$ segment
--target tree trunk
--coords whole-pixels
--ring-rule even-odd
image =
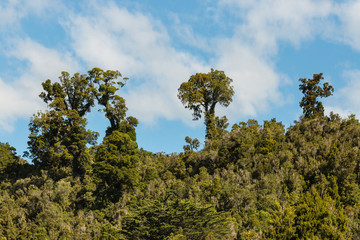
[[[210,110],[206,112],[205,111],[205,116],[206,134],[206,140],[210,140],[214,138],[215,138],[216,134],[215,117],[214,108],[210,108]]]

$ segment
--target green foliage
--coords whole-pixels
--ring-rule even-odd
[[[295,223],[295,209],[287,203],[282,203],[276,202],[273,208],[270,212],[271,216],[271,221],[270,219],[269,227],[264,230],[264,235],[266,239],[297,239]]]
[[[191,137],[186,136],[185,139],[185,140],[188,144],[183,147],[184,151],[192,151],[196,150],[200,147],[200,143],[198,139],[197,138],[193,139],[189,138]]]
[[[16,155],[16,149],[8,144],[9,143],[1,143],[0,141],[0,181],[7,179],[15,179],[19,178],[24,177],[31,171],[31,167],[26,161],[21,159],[20,157]]]
[[[95,162],[93,166],[95,175],[99,180],[97,192],[99,199],[103,202],[109,201],[112,202],[117,202],[122,194],[124,190],[135,187],[137,185],[139,177],[137,170],[135,167],[138,160],[137,152],[138,150],[136,141],[135,143],[128,134],[117,131],[113,131],[111,134],[104,138],[104,140],[102,144],[96,148]]]
[[[183,200],[169,200],[148,202],[145,206],[137,206],[134,210],[134,214],[125,216],[124,221],[124,233],[130,237],[130,239],[165,239],[168,237],[171,239],[195,239],[233,239],[232,232],[234,224],[233,219],[223,213],[217,212],[212,205],[203,205],[189,201]],[[176,238],[172,235],[176,233]]]
[[[343,202],[351,205],[358,204],[360,199],[359,197],[358,184],[353,184],[359,180],[358,172],[359,164],[357,160],[360,153],[358,149],[360,136],[360,123],[351,116],[347,119],[342,119],[337,115],[331,114],[326,118],[321,117],[309,119],[302,119],[289,129],[286,134],[287,141],[290,143],[291,149],[294,156],[293,161],[293,165],[296,171],[303,176],[305,181],[310,185],[318,182],[325,177],[335,176],[337,180],[339,188],[339,192]]]
[[[63,72],[59,78],[60,82],[52,83],[50,79],[42,84],[44,91],[40,95],[44,102],[48,104],[50,111],[40,112],[32,118],[29,126],[30,130],[29,141],[29,150],[35,164],[38,168],[52,170],[55,176],[72,173],[74,175],[84,176],[89,169],[91,162],[87,145],[96,143],[98,133],[86,130],[86,120],[85,116],[95,105],[95,100],[102,107],[106,117],[109,119],[111,125],[107,131],[107,135],[110,135],[112,131],[119,130],[129,134],[135,142],[136,138],[135,129],[138,123],[136,118],[130,117],[126,118],[126,111],[125,100],[115,93],[117,90],[125,84],[117,79],[121,77],[120,71],[104,71],[99,68],[94,68],[86,74],[82,75],[77,73],[70,77],[69,73]]]
[[[55,175],[59,175],[58,171],[83,176],[90,163],[86,144],[94,144],[98,134],[94,132],[86,130],[86,120],[84,116],[94,105],[94,98],[89,83],[88,76],[77,73],[71,78],[68,72],[63,72],[59,78],[60,82],[52,83],[50,79],[42,84],[44,91],[39,96],[48,105],[51,110],[34,115],[29,125],[30,132],[28,145],[31,156],[36,166],[41,169],[46,169],[56,171]]]
[[[89,86],[89,81],[86,75],[81,75],[77,73],[72,77],[70,77],[70,74],[66,72],[62,72],[62,75],[59,77],[60,83],[58,82],[52,83],[51,80],[48,80],[42,84],[44,91],[39,95],[42,100],[46,103],[52,108],[57,111],[72,110],[76,111],[81,118],[88,112],[89,112],[91,107],[94,106],[94,97]]]
[[[44,112],[40,112],[32,118],[29,126],[30,132],[28,145],[33,161],[38,168],[57,171],[61,170],[76,175],[84,175],[86,169],[89,165],[89,157],[86,144],[94,144],[97,137],[97,133],[86,130],[86,120],[79,115],[75,110],[69,110],[59,111],[51,110]]]
[[[311,187],[310,191],[306,192],[300,200],[298,205],[296,207],[296,216],[295,220],[297,237],[301,239],[348,239],[350,235],[348,227],[348,220],[344,213],[344,212],[339,203],[332,199],[330,195],[324,189],[322,194],[315,187]]]
[[[119,90],[119,87],[123,87],[127,78],[123,78],[123,81],[119,81],[118,78],[123,77],[119,71],[111,71],[113,70],[104,71],[99,68],[94,68],[87,73],[89,73],[88,77],[93,95],[96,99],[99,105],[103,107],[102,111],[105,112],[105,116],[107,117],[111,124],[107,131],[107,135],[110,135],[112,131],[119,129],[121,124],[124,119],[126,115],[127,108],[125,104],[125,100],[115,93]],[[137,121],[133,118],[128,122],[135,127],[137,126]]]
[[[4,174],[4,171],[7,167],[9,165],[16,161],[16,150],[13,146],[12,148],[8,143],[1,143],[0,141],[0,173],[1,175]]]
[[[188,108],[193,111],[194,120],[200,119],[203,112],[204,112],[206,131],[206,138],[211,139],[216,137],[215,112],[215,107],[217,103],[226,107],[231,103],[234,92],[233,87],[230,85],[233,80],[226,76],[224,72],[222,71],[211,69],[211,72],[207,73],[197,73],[196,75],[192,75],[188,81],[181,84],[178,90],[178,97],[185,106],[185,108]]]
[[[331,96],[334,90],[332,86],[326,81],[321,88],[319,85],[320,81],[325,78],[322,77],[323,73],[318,74],[314,74],[313,79],[309,79],[303,78],[299,79],[300,83],[299,88],[304,95],[299,106],[303,108],[303,112],[305,117],[316,116],[324,116],[324,108],[321,102],[316,99],[321,96],[321,98]]]
[[[36,168],[20,158],[9,144],[0,143],[0,239],[227,239],[360,239],[360,124],[353,114],[344,120],[337,114],[324,115],[323,107],[317,98],[331,96],[332,88],[329,84],[318,87],[322,74],[314,75],[314,79],[303,79],[300,88],[305,95],[301,104],[305,115],[286,130],[283,124],[275,119],[265,120],[262,125],[254,119],[234,124],[231,131],[227,131],[228,123],[226,116],[216,117],[214,110],[217,103],[228,106],[233,94],[230,80],[223,72],[214,70],[207,74],[196,74],[179,88],[179,97],[185,105],[193,111],[195,120],[205,115],[207,134],[206,144],[204,150],[196,151],[201,144],[197,139],[185,138],[184,152],[178,154],[152,153],[138,148],[135,128],[139,122],[136,118],[126,116],[125,100],[116,93],[126,82],[118,71],[104,71],[95,67],[85,75],[62,73],[59,82],[46,81],[43,85],[44,92],[39,95],[48,104],[49,110],[35,114],[30,123],[29,150]],[[104,112],[110,123],[103,140],[99,145],[95,141],[98,134],[86,129],[86,114],[96,106]]]
[[[224,116],[220,118],[217,115],[215,118],[215,124],[217,131],[217,135],[215,136],[222,136],[226,133],[226,129],[227,129],[229,125],[228,120],[226,116]]]

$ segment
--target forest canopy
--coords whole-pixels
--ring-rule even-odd
[[[322,83],[323,74],[314,74],[313,79],[299,78],[299,90],[304,94],[299,104],[304,114],[288,128],[274,118],[260,122],[252,119],[233,124],[230,128],[226,116],[216,116],[215,105],[229,106],[235,93],[231,85],[232,81],[223,71],[211,69],[210,73],[196,73],[178,87],[178,97],[183,104],[192,111],[195,121],[204,116],[206,141],[205,147],[201,150],[199,140],[185,135],[184,152],[168,154],[151,152],[138,148],[136,133],[138,121],[135,117],[127,116],[126,100],[118,94],[128,79],[118,71],[93,68],[85,74],[62,72],[59,81],[46,80],[42,85],[43,89],[39,96],[48,106],[47,110],[35,113],[29,123],[28,157],[32,160],[32,165],[20,157],[9,143],[0,143],[0,239],[217,239],[360,239],[360,123],[353,114],[344,119],[334,112],[326,116],[320,98],[331,96],[334,89],[328,82]],[[99,133],[87,128],[87,114],[99,108],[108,121],[104,138],[97,144]]]

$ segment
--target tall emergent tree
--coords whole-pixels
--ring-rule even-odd
[[[50,79],[42,84],[44,91],[39,95],[48,106],[50,110],[34,115],[29,125],[30,130],[29,141],[28,143],[30,152],[35,164],[42,169],[71,169],[73,174],[78,175],[83,175],[87,166],[89,166],[89,158],[86,144],[94,144],[97,137],[97,133],[86,130],[86,123],[85,114],[90,111],[92,106],[94,106],[94,98],[86,75],[74,74],[71,78],[68,72],[63,72],[59,79],[61,81],[52,83]]]
[[[133,117],[126,117],[126,109],[125,100],[115,92],[125,85],[126,78],[122,78],[121,72],[112,70],[104,71],[99,68],[94,68],[81,76],[78,72],[71,77],[66,71],[59,77],[60,81],[52,83],[50,79],[42,84],[44,91],[39,96],[48,104],[49,110],[34,115],[30,123],[29,150],[36,166],[41,169],[58,170],[69,172],[69,169],[75,175],[82,175],[86,172],[86,168],[91,165],[89,152],[87,144],[95,144],[98,133],[86,129],[87,122],[85,117],[86,113],[91,111],[91,108],[98,104],[110,122],[103,144],[96,149],[102,149],[101,154],[97,154],[95,159],[97,168],[101,174],[101,179],[106,179],[105,169],[99,170],[101,165],[103,167],[107,164],[116,170],[121,168],[133,166],[133,158],[124,156],[127,146],[131,146],[131,153],[137,149],[135,128],[138,123],[137,119]],[[117,154],[110,162],[102,147],[106,149],[117,148],[109,150]],[[106,144],[112,144],[111,147]],[[128,159],[131,159],[130,164]]]
[[[322,104],[318,99],[318,97],[322,97],[320,98],[331,96],[334,89],[328,82],[325,82],[322,87],[318,85],[323,78],[324,80],[323,73],[318,74],[314,74],[312,79],[301,78],[298,80],[302,83],[298,86],[304,95],[299,106],[303,108],[303,113],[305,117],[316,116],[324,116],[324,108]]]
[[[135,128],[138,124],[138,120],[132,116],[126,117],[127,108],[124,99],[120,96],[116,94],[117,90],[125,85],[126,78],[119,79],[122,74],[118,71],[104,71],[99,68],[93,68],[89,73],[88,79],[94,96],[105,115],[109,119],[110,125],[106,131],[106,135],[102,144],[96,147],[95,154],[95,162],[93,166],[93,171],[98,180],[97,193],[98,199],[102,204],[106,204],[106,201],[117,202],[123,190],[134,187],[137,183],[139,176],[135,167],[138,160],[137,151],[138,153],[138,146],[136,142],[136,135]]]
[[[107,130],[106,135],[110,135],[112,131],[120,129],[124,124],[124,120],[132,126],[136,127],[137,121],[135,118],[131,117],[125,120],[127,108],[125,104],[125,100],[120,96],[115,93],[126,84],[127,78],[125,77],[120,80],[122,76],[119,71],[114,71],[110,70],[104,71],[99,68],[94,68],[88,72],[89,74],[88,79],[90,83],[93,94],[97,101],[99,105],[103,107],[102,111],[105,112],[105,116],[109,119],[110,125]]]
[[[215,113],[215,107],[217,103],[226,107],[231,103],[234,92],[233,87],[230,85],[233,80],[225,75],[224,71],[222,71],[211,69],[211,72],[207,73],[199,73],[192,75],[188,81],[181,84],[178,90],[178,97],[185,106],[185,108],[188,108],[193,111],[193,120],[197,120],[201,118],[203,112],[204,114],[206,129],[206,139],[210,139],[214,138],[216,134]]]

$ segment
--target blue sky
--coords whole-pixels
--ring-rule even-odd
[[[188,0],[176,1],[154,0],[124,1],[118,0],[110,1],[90,0],[86,1],[46,0],[1,0],[0,5],[0,141],[9,143],[17,148],[19,154],[26,150],[29,119],[35,112],[47,109],[38,97],[41,90],[41,83],[47,79],[56,80],[62,71],[85,73],[93,67],[117,70],[130,79],[118,93],[125,98],[129,109],[128,114],[137,117],[141,123],[137,129],[139,147],[155,152],[181,152],[185,136],[204,140],[203,120],[192,121],[191,112],[184,108],[176,96],[179,85],[197,72],[209,72],[211,68],[222,70],[233,79],[235,93],[232,104],[227,108],[217,108],[217,115],[226,115],[231,125],[254,117],[261,123],[274,117],[288,127],[301,116],[301,110],[298,104],[302,96],[298,89],[298,78],[312,78],[312,74],[323,72],[326,80],[335,87],[334,95],[324,101],[327,113],[333,111],[346,118],[350,114],[360,115],[360,1],[302,0]],[[88,115],[88,127],[103,134],[108,122],[99,113],[93,112]]]

